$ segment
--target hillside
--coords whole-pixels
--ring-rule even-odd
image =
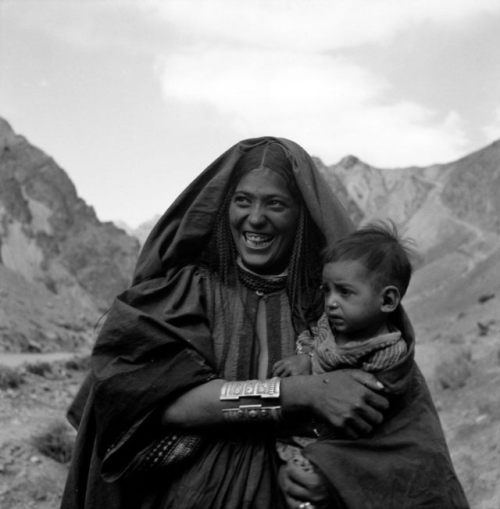
[[[8,123],[0,118],[0,288],[7,297],[0,327],[0,351],[23,350],[29,344],[36,344],[43,350],[54,348],[72,348],[84,337],[70,333],[64,333],[64,329],[82,331],[90,330],[100,314],[107,309],[113,297],[129,283],[138,251],[138,241],[110,223],[101,223],[92,208],[79,197],[73,183],[55,161],[12,130]],[[30,320],[26,320],[29,309]]]

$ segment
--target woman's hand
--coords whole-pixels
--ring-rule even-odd
[[[302,375],[311,375],[311,359],[309,355],[305,354],[299,354],[297,355],[290,356],[276,362],[273,366],[272,375],[282,377]]]
[[[308,466],[296,461],[291,460],[281,467],[279,472],[278,481],[285,498],[287,504],[290,509],[298,509],[302,503],[309,502],[316,509],[328,507],[328,494],[325,483],[320,475],[315,471],[313,466],[306,460]]]
[[[285,412],[310,410],[323,419],[335,429],[339,430],[350,438],[356,438],[370,433],[376,425],[383,421],[383,413],[389,406],[388,399],[381,394],[383,386],[372,374],[359,370],[337,370],[321,375],[284,378],[282,382],[282,402]]]

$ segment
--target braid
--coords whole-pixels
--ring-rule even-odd
[[[300,295],[300,269],[301,259],[303,258],[304,244],[304,208],[303,205],[300,209],[300,213],[299,218],[296,238],[293,247],[292,253],[289,264],[288,292],[291,304],[297,302],[297,296]]]
[[[302,205],[299,220],[296,239],[294,244],[289,266],[288,290],[295,325],[297,330],[306,326],[312,321],[318,318],[321,311],[322,300],[318,290],[320,284],[322,267],[321,254],[324,242],[323,237],[303,206]]]
[[[229,224],[228,211],[231,193],[228,193],[216,215],[214,229],[209,241],[203,257],[206,261],[210,271],[217,273],[223,282],[228,283],[236,273],[235,262],[237,256],[232,237]]]

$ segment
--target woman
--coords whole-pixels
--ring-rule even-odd
[[[67,416],[78,429],[78,438],[62,504],[62,508],[183,508],[202,507],[275,509],[285,505],[277,480],[277,465],[274,449],[274,431],[279,421],[290,422],[302,412],[313,412],[355,437],[368,432],[381,420],[388,401],[380,395],[377,381],[366,373],[340,372],[322,381],[322,377],[300,376],[282,380],[280,392],[274,381],[262,382],[265,399],[257,386],[243,383],[244,391],[254,390],[253,397],[237,398],[238,388],[230,381],[269,380],[271,365],[281,358],[294,353],[296,336],[322,312],[319,280],[321,269],[319,254],[327,239],[333,240],[352,229],[346,214],[318,173],[311,158],[301,147],[288,140],[267,137],[243,141],[225,152],[187,188],[159,221],[146,243],[139,258],[132,287],[115,299],[92,354],[92,370]],[[304,490],[293,473],[281,473],[292,492],[297,488],[308,499],[323,500],[328,495],[319,480]]]

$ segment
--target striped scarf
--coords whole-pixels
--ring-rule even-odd
[[[324,313],[318,321],[317,328],[314,332],[314,344],[312,362],[313,373],[318,374],[344,367],[362,368],[366,371],[373,372],[381,371],[391,367],[404,358],[407,352],[407,346],[399,331],[390,332],[364,341],[353,341],[339,346],[329,325],[327,317]]]

